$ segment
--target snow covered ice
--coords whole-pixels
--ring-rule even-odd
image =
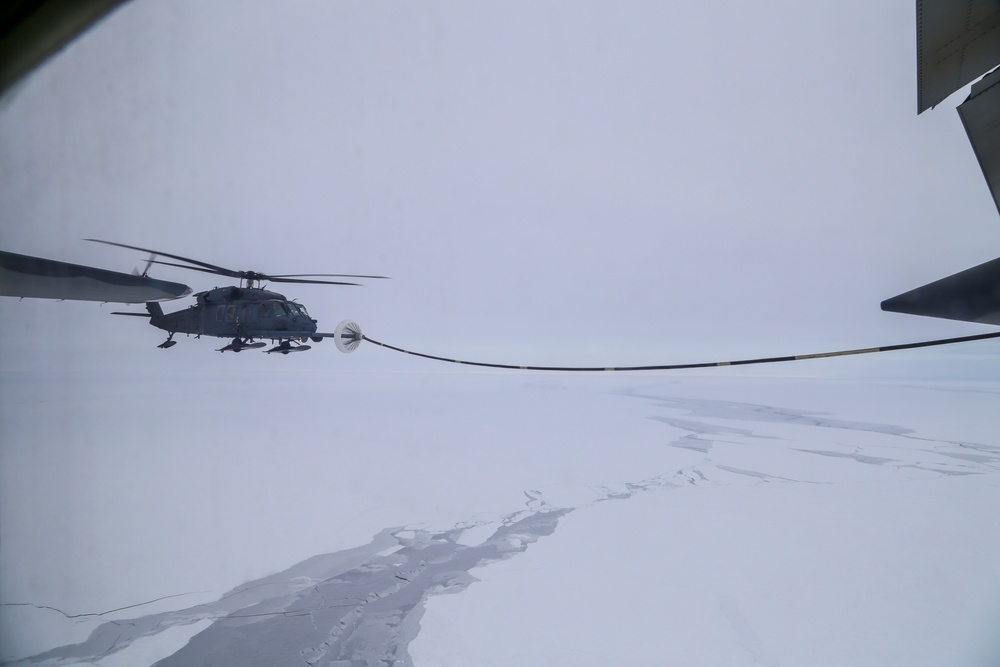
[[[278,471],[260,447],[247,445],[241,467],[198,477],[176,509],[192,524],[179,531],[161,521],[155,528],[170,553],[152,555],[123,535],[118,543],[91,544],[95,557],[66,567],[98,567],[105,607],[91,606],[82,591],[37,583],[45,564],[20,564],[31,576],[16,588],[25,606],[4,606],[5,659],[32,664],[295,665],[575,665],[638,664],[719,665],[993,665],[1000,659],[1000,577],[995,558],[1000,542],[996,400],[1000,386],[991,381],[876,381],[728,376],[582,376],[459,373],[439,375],[376,374],[361,382],[382,397],[376,407],[356,387],[359,378],[330,380],[339,415],[328,439],[285,449],[290,462]],[[209,497],[265,495],[240,512],[236,527],[254,525],[256,548],[239,548],[239,538],[219,521],[234,509]],[[304,433],[320,433],[326,416],[303,406],[288,418]],[[221,531],[216,548],[199,552],[202,523]],[[210,469],[232,451],[223,446],[195,462]],[[191,457],[197,442],[164,456]],[[320,542],[331,546],[322,556],[304,553]],[[264,574],[232,580],[239,572]]]

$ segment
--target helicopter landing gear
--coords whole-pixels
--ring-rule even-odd
[[[257,349],[265,346],[265,343],[261,342],[251,342],[247,339],[234,338],[231,343],[216,351],[224,352],[227,351],[239,352],[245,349]]]
[[[178,342],[171,340],[175,332],[170,332],[166,341],[157,346],[158,348],[167,349],[175,345]]]
[[[293,347],[290,340],[284,340],[274,347],[266,351],[268,354],[276,352],[283,354],[287,354],[291,352],[296,352],[305,351],[311,349],[311,346],[307,345],[299,344]]]

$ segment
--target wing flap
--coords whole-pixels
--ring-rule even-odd
[[[1000,70],[995,70],[973,85],[969,97],[957,109],[996,205],[1000,208],[1000,122]]]

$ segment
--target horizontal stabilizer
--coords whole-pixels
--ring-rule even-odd
[[[989,324],[1000,324],[1000,258],[998,258],[883,301],[881,305],[882,310],[886,311]]]

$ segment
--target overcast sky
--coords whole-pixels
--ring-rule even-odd
[[[1000,255],[1000,219],[954,108],[960,95],[917,117],[913,0],[827,2],[703,3],[549,1],[389,3],[385,2],[132,0],[0,99],[0,246],[5,250],[122,271],[143,265],[143,254],[81,241],[90,237],[158,249],[228,267],[275,273],[337,272],[390,275],[361,288],[288,285],[278,290],[304,303],[326,332],[350,317],[375,339],[429,353],[490,362],[590,366],[712,361],[881,345],[990,331],[986,326],[881,312],[879,301]],[[0,302],[0,434],[10,464],[15,442],[171,442],[225,433],[214,412],[237,409],[253,396],[280,415],[295,400],[318,397],[326,378],[345,371],[437,372],[440,365],[367,346],[347,357],[328,342],[303,355],[217,354],[222,341],[183,338],[170,350],[155,349],[166,335],[135,318],[110,317],[111,305],[3,298]],[[874,371],[849,359],[808,362],[808,374],[996,375],[1000,344],[992,340],[954,351],[926,350]],[[207,290],[225,279],[157,266],[152,275]],[[147,421],[122,431],[121,398]],[[45,484],[47,463],[38,458],[26,484]],[[28,409],[28,398],[49,401],[51,421]],[[29,496],[5,497],[5,512]]]
[[[328,331],[348,316],[379,340],[441,354],[517,363],[638,364],[807,352],[985,331],[983,326],[882,313],[880,300],[994,257],[1000,236],[997,213],[951,101],[916,117],[913,3],[722,3],[679,7],[662,3],[534,2],[487,3],[169,2],[131,1],[6,97],[0,117],[0,214],[5,249],[126,271],[141,263],[142,254],[80,242],[89,236],[155,248],[226,266],[270,272],[354,272],[390,274],[394,280],[357,288],[289,287]],[[108,318],[94,304],[19,303],[3,300],[4,322],[30,338],[3,341],[5,359],[67,327],[58,355],[146,359],[161,335],[137,321]],[[200,274],[159,266],[154,274],[205,289],[222,282]],[[208,342],[200,341],[169,351],[181,363],[204,363]],[[324,348],[322,363],[350,364]]]

